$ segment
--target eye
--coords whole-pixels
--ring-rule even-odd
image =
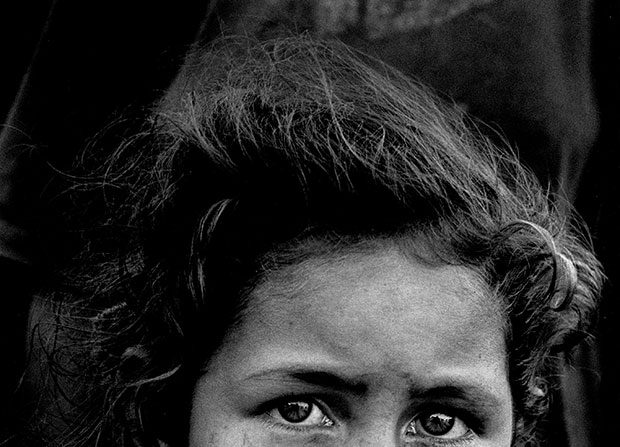
[[[419,415],[409,423],[405,433],[406,437],[415,436],[452,440],[463,438],[471,434],[472,430],[458,417],[442,412],[428,412]]]
[[[292,400],[288,401],[284,401],[274,408],[267,412],[267,415],[282,424],[292,426],[315,427],[327,427],[335,425],[333,420],[328,417],[315,402],[308,400]]]

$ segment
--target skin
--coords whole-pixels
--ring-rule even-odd
[[[493,304],[491,295],[472,271],[458,266],[430,266],[405,257],[395,248],[390,247],[372,253],[343,255],[333,259],[315,258],[271,274],[253,291],[249,308],[215,355],[211,358],[195,388],[190,431],[190,447],[287,446],[425,446],[510,447],[513,429],[512,402],[507,373],[506,354],[500,313]],[[299,407],[308,409],[302,421],[289,422],[279,410]],[[439,418],[450,423],[441,433],[425,431],[425,423]]]

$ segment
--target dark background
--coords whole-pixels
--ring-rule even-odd
[[[3,81],[0,90],[0,120],[11,125],[14,129],[5,128],[0,139],[0,318],[1,379],[0,386],[0,440],[3,426],[10,429],[17,411],[12,398],[24,360],[23,348],[26,314],[31,294],[57,258],[70,254],[70,242],[63,238],[63,222],[58,203],[50,200],[60,187],[50,166],[61,170],[69,168],[76,154],[106,123],[156,99],[172,80],[187,48],[197,35],[210,8],[209,1],[164,1],[4,0],[0,6],[0,64]],[[619,327],[620,236],[617,229],[620,216],[620,110],[620,63],[619,2],[595,0],[589,22],[588,62],[599,125],[586,148],[580,182],[573,202],[590,227],[595,247],[604,265],[608,278],[601,310],[598,338],[599,349],[594,350],[584,398],[592,409],[581,427],[590,446],[608,446],[616,437],[616,426],[620,416],[620,363],[615,346],[620,338]],[[533,166],[539,158],[544,159],[549,137],[535,137],[553,124],[553,120],[532,122],[513,111],[509,102],[500,103],[503,108],[493,109],[499,100],[479,101],[464,97],[472,104],[474,113],[494,123],[518,122],[519,126],[502,126],[509,138],[521,146],[536,147],[539,152],[523,156],[543,179],[555,178],[554,157],[548,157],[550,166]],[[235,25],[232,9],[243,0],[223,2],[218,20]],[[533,103],[547,97],[544,85],[526,85],[521,91],[530,92]],[[531,54],[532,73],[551,63],[533,51],[521,53],[527,58]],[[381,54],[380,44],[365,45],[352,33],[342,38],[369,51]],[[451,94],[450,86],[434,81],[436,74],[429,72],[414,73]],[[219,25],[213,25],[205,35],[219,33]],[[556,4],[583,3],[564,1]]]

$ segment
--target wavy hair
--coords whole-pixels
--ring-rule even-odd
[[[438,262],[469,266],[485,280],[503,312],[516,425],[515,446],[537,445],[564,353],[586,336],[603,276],[581,232],[552,205],[552,199],[509,151],[492,144],[460,111],[441,102],[424,87],[392,69],[339,44],[314,41],[302,36],[257,42],[244,38],[230,38],[193,51],[171,89],[133,132],[110,150],[103,144],[83,156],[87,173],[73,188],[81,224],[81,254],[61,271],[63,281],[47,294],[50,311],[40,350],[45,353],[47,386],[66,403],[58,410],[41,409],[39,421],[62,420],[65,428],[47,436],[46,445],[178,446],[186,441],[192,387],[202,365],[236,319],[241,306],[252,306],[244,298],[258,279],[279,265],[270,254],[289,249],[299,254],[305,240],[320,239],[335,250],[344,244],[381,237],[424,240]]]

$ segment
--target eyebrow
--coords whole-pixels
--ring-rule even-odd
[[[430,400],[453,399],[461,400],[470,403],[475,407],[493,409],[502,407],[502,403],[498,396],[483,387],[467,383],[453,382],[443,385],[433,386],[428,388],[424,388],[416,386],[411,386],[409,390],[410,399],[426,399]]]
[[[245,380],[254,381],[272,381],[280,383],[293,382],[299,382],[313,386],[336,391],[346,391],[358,395],[365,395],[369,386],[360,378],[346,378],[335,373],[327,371],[300,367],[288,368],[284,367],[261,371],[246,377]],[[440,384],[424,387],[414,384],[409,385],[408,394],[412,400],[423,399],[439,400],[444,399],[456,399],[468,402],[476,406],[493,409],[502,406],[499,397],[482,386],[461,381],[446,379]]]
[[[270,381],[285,382],[290,381],[301,382],[306,384],[336,391],[347,391],[357,395],[362,395],[366,393],[368,386],[361,381],[352,380],[327,371],[316,370],[297,368],[292,369],[284,368],[280,368],[260,372],[249,376],[244,380],[257,381]]]

